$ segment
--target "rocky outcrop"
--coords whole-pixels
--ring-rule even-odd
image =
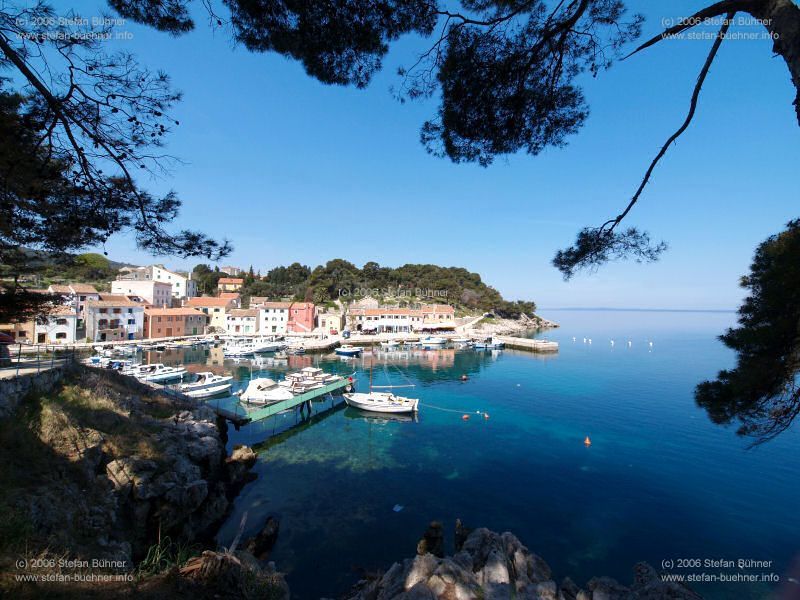
[[[680,584],[663,582],[656,571],[645,563],[636,564],[634,582],[628,588],[609,578],[596,578],[589,581],[585,589],[580,588],[567,577],[560,585],[554,580],[551,569],[542,558],[532,553],[511,533],[498,534],[482,527],[470,533],[459,550],[452,557],[438,558],[428,553],[396,563],[381,576],[359,582],[348,597],[352,600],[477,600],[524,599],[533,600],[700,600],[700,596]]]
[[[17,486],[9,489],[3,509],[11,512],[30,532],[25,546],[69,553],[73,557],[100,558],[124,562],[129,570],[157,540],[167,537],[178,543],[210,542],[241,486],[254,477],[249,471],[257,459],[250,447],[237,447],[229,457],[215,423],[215,414],[205,406],[160,395],[148,387],[114,372],[79,368],[43,395],[29,397],[5,423],[6,441],[18,447],[9,466],[11,480]]]
[[[270,515],[267,519],[264,525],[257,535],[250,539],[245,544],[246,550],[258,560],[263,561],[267,559],[277,541],[279,532],[279,521]]]

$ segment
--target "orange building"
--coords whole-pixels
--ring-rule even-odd
[[[200,335],[205,333],[206,325],[208,318],[203,312],[195,308],[187,307],[179,308],[149,308],[144,310],[144,338],[151,338],[174,337],[193,335]]]

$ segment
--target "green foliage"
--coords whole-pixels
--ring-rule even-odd
[[[800,388],[797,381],[800,368],[800,219],[788,223],[785,231],[769,238],[758,247],[748,276],[742,277],[742,286],[750,291],[739,311],[739,326],[728,330],[720,339],[738,354],[735,369],[720,371],[716,380],[703,382],[696,388],[696,400],[716,423],[740,422],[738,434],[756,437],[756,443],[770,439],[786,429],[800,412]]]
[[[162,538],[155,544],[151,545],[145,557],[137,566],[137,573],[141,575],[154,575],[168,571],[175,567],[180,567],[192,557],[199,553],[197,547],[184,543],[178,542],[174,542],[167,536]]]
[[[343,259],[334,259],[311,270],[305,266],[295,263],[287,267],[280,266],[270,270],[265,278],[245,286],[242,296],[265,296],[272,299],[291,298],[298,301],[307,300],[319,304],[330,303],[337,300],[350,301],[369,295],[381,301],[388,301],[402,305],[420,302],[437,302],[450,304],[471,314],[490,311],[503,318],[517,318],[523,314],[534,314],[536,303],[523,301],[510,302],[503,299],[499,292],[482,281],[480,275],[459,267],[444,267],[428,264],[407,264],[397,268],[383,267],[372,261],[368,262],[361,268]]]
[[[220,278],[226,275],[217,269],[212,269],[208,264],[197,264],[192,271],[192,277],[197,283],[197,290],[200,295],[212,295],[216,294],[218,282]]]

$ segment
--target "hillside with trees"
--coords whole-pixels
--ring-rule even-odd
[[[263,296],[273,299],[287,299],[312,301],[318,304],[358,301],[366,296],[371,296],[382,302],[404,305],[422,302],[450,304],[465,312],[492,312],[504,318],[517,318],[523,314],[532,315],[537,305],[530,301],[506,301],[497,290],[483,282],[480,275],[459,267],[445,267],[429,264],[408,264],[395,268],[382,266],[375,262],[368,262],[361,268],[343,259],[334,259],[312,269],[298,263],[273,268],[262,278],[253,276],[252,269],[244,278],[243,296]],[[207,270],[207,265],[197,265],[194,276],[219,279],[219,273]]]

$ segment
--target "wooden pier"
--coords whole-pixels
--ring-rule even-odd
[[[311,401],[315,399],[355,385],[355,380],[354,376],[348,376],[319,388],[297,395],[290,399],[281,401],[265,406],[254,406],[250,408],[246,402],[237,404],[233,410],[215,405],[212,401],[205,404],[213,409],[217,415],[230,421],[237,426],[266,419],[282,412],[299,406],[301,411],[307,408],[310,416],[311,412]]]

